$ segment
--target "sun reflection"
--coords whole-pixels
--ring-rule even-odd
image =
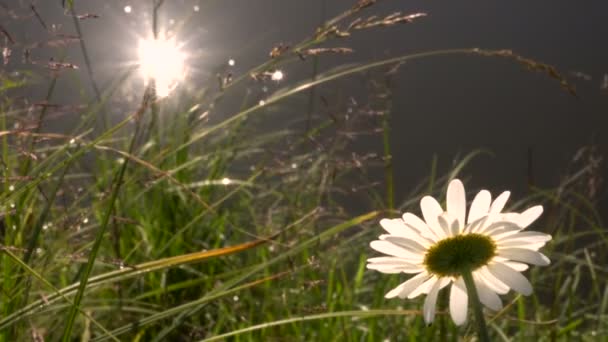
[[[138,48],[138,52],[140,71],[146,85],[154,81],[157,96],[164,97],[169,95],[186,76],[186,55],[181,49],[174,38],[166,38],[162,35],[155,39],[140,39]]]

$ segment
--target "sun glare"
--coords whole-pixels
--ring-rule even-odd
[[[142,39],[139,41],[138,52],[140,71],[146,85],[151,82],[155,83],[156,94],[161,97],[165,97],[169,95],[186,76],[186,55],[181,49],[174,38],[168,39],[161,36],[155,39]]]

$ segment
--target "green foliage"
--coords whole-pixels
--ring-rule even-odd
[[[364,73],[370,82],[376,82],[374,71],[385,75],[397,64],[421,58],[459,54],[505,57],[505,52],[462,49],[425,52],[328,70],[298,84],[289,85],[267,97],[263,105],[245,97],[238,113],[222,113],[220,120],[207,122],[204,114],[214,110],[224,97],[239,96],[235,89],[250,77],[296,61],[320,44],[355,33],[336,28],[373,3],[360,0],[354,8],[330,20],[313,35],[214,91],[213,85],[191,97],[184,94],[178,101],[158,100],[147,90],[137,110],[105,129],[97,123],[116,92],[132,75],[132,69],[116,77],[109,87],[79,112],[78,124],[67,134],[12,129],[16,112],[23,114],[10,92],[33,82],[2,78],[0,112],[3,177],[0,196],[3,211],[0,232],[0,341],[19,341],[42,335],[47,341],[162,340],[221,340],[229,337],[236,341],[379,341],[456,340],[473,335],[470,327],[456,328],[445,315],[445,304],[434,326],[426,327],[420,316],[421,300],[385,300],[384,293],[405,279],[399,275],[389,277],[365,270],[369,242],[381,233],[377,220],[404,210],[417,211],[417,201],[424,192],[439,193],[479,152],[472,153],[441,176],[434,162],[420,190],[407,197],[394,192],[389,134],[390,116],[373,123],[385,133],[377,138],[383,147],[384,186],[375,188],[368,178],[375,168],[354,158],[349,137],[338,133],[355,128],[360,116],[342,121],[348,109],[337,100],[334,119],[311,114],[310,125],[303,133],[298,121],[289,121],[280,129],[263,128],[265,121],[284,120],[277,111],[289,111],[305,91]],[[541,202],[548,212],[536,229],[555,236],[548,250],[552,266],[527,272],[537,292],[529,298],[507,295],[503,311],[487,314],[491,337],[518,340],[594,340],[608,332],[608,270],[602,262],[607,256],[605,229],[593,205],[572,185],[584,181],[577,178],[557,190],[531,189],[530,197],[514,207]],[[346,199],[357,198],[367,209],[358,211],[345,207]],[[374,104],[390,111],[390,98]],[[74,6],[71,0],[63,1],[64,8]]]

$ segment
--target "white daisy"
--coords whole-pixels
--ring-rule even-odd
[[[531,264],[545,266],[551,261],[539,251],[552,236],[540,232],[522,231],[542,214],[542,206],[534,206],[521,213],[501,213],[511,193],[505,191],[492,202],[490,192],[481,190],[473,200],[467,217],[465,190],[461,181],[453,179],[448,186],[445,211],[433,197],[427,196],[421,199],[420,205],[424,221],[417,216],[408,212],[398,219],[381,219],[380,224],[390,234],[384,234],[370,244],[373,249],[387,255],[368,259],[367,268],[386,273],[406,273],[415,275],[386,294],[384,298],[413,298],[426,293],[423,311],[425,323],[433,323],[438,291],[451,284],[449,306],[452,319],[459,326],[467,320],[468,296],[462,274],[471,271],[480,302],[495,312],[503,307],[498,294],[505,294],[512,289],[524,295],[531,295],[532,285],[521,273]]]

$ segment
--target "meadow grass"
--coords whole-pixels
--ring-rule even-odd
[[[375,1],[359,1],[349,10],[323,23],[315,34],[290,47],[277,48],[272,59],[229,81],[213,82],[204,90],[172,102],[156,97],[152,86],[145,90],[139,106],[116,123],[105,117],[110,100],[135,70],[127,70],[105,87],[95,87],[97,94],[78,110],[79,122],[68,132],[55,133],[42,128],[52,110],[49,106],[36,107],[34,125],[14,128],[27,109],[10,95],[13,88],[27,87],[28,82],[2,74],[0,113],[3,170],[0,275],[0,341],[43,340],[132,341],[369,341],[474,340],[473,324],[458,328],[448,319],[446,292],[440,296],[440,308],[435,325],[426,326],[421,316],[421,300],[386,300],[384,294],[405,279],[397,274],[390,277],[365,270],[366,259],[374,254],[367,245],[382,232],[377,220],[407,211],[418,212],[418,200],[425,194],[440,196],[451,178],[467,176],[465,167],[478,151],[456,162],[445,175],[429,164],[429,175],[412,194],[395,194],[391,155],[397,149],[390,144],[391,85],[386,79],[402,62],[429,57],[462,54],[484,57],[506,57],[563,81],[555,69],[504,50],[455,49],[424,52],[317,72],[300,83],[288,84],[259,103],[245,96],[237,113],[224,113],[221,120],[207,120],[218,104],[234,94],[233,89],[284,64],[346,52],[322,44],[335,41],[347,44],[348,35],[364,30],[415,20],[403,15],[370,18]],[[532,267],[527,273],[536,291],[531,297],[504,295],[505,307],[498,313],[486,312],[492,339],[508,341],[594,341],[608,337],[608,276],[605,225],[584,187],[590,174],[577,170],[557,189],[530,188],[530,196],[511,205],[518,210],[532,204],[544,204],[546,213],[533,229],[554,235],[545,251],[553,263],[547,268]],[[312,88],[366,72],[372,100],[350,111],[347,105],[336,100],[331,116],[317,114]],[[383,150],[367,156],[353,153],[351,147],[357,132],[371,129]],[[288,120],[282,128],[267,129],[267,122],[281,118],[299,98],[308,98],[309,110],[306,118]],[[58,72],[49,84],[47,100],[54,94]],[[350,198],[364,204],[352,209]],[[367,115],[371,110],[382,115]]]

